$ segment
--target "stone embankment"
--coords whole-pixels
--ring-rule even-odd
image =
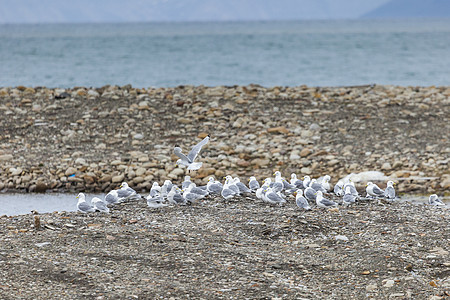
[[[211,142],[203,151],[200,158],[205,164],[199,172],[191,174],[199,183],[211,175],[220,178],[226,174],[233,174],[245,177],[255,175],[260,178],[272,175],[275,168],[287,176],[292,172],[316,177],[326,174],[332,175],[332,184],[340,177],[353,172],[380,170],[398,182],[398,191],[418,193],[446,192],[450,186],[449,160],[450,152],[450,87],[413,87],[379,86],[320,88],[303,86],[266,88],[252,85],[227,87],[181,86],[174,88],[156,88],[140,89],[129,86],[107,86],[100,88],[57,89],[21,87],[0,88],[0,190],[32,192],[66,191],[105,192],[117,187],[123,180],[141,192],[149,190],[152,181],[168,179],[180,180],[186,172],[175,165],[176,158],[171,152],[176,143],[186,150],[207,134],[211,135]]]

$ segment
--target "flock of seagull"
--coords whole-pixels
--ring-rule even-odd
[[[393,181],[388,181],[386,189],[382,189],[372,182],[366,184],[366,198],[361,197],[349,176],[339,180],[331,192],[330,176],[326,175],[317,179],[312,179],[308,176],[298,179],[296,174],[292,173],[289,181],[284,178],[279,171],[275,171],[273,180],[269,177],[264,179],[261,185],[254,176],[250,177],[246,186],[238,177],[226,176],[223,184],[210,176],[207,184],[203,186],[198,186],[190,180],[190,176],[186,176],[180,187],[166,179],[161,187],[158,182],[154,182],[148,196],[144,198],[133,189],[125,181],[121,184],[120,189],[110,191],[103,200],[97,197],[92,198],[91,203],[87,202],[84,193],[79,193],[77,207],[80,212],[86,213],[98,211],[103,212],[109,212],[111,206],[124,201],[146,199],[148,206],[152,208],[159,208],[169,204],[180,205],[192,204],[210,195],[219,195],[227,200],[237,196],[255,194],[257,198],[268,204],[284,205],[289,197],[295,197],[296,204],[300,209],[311,210],[311,204],[316,204],[317,207],[330,208],[340,205],[348,206],[362,199],[385,199],[391,201],[396,200],[396,195]],[[180,166],[187,167],[188,172],[200,169],[203,163],[195,161],[203,146],[209,142],[210,137],[206,136],[201,142],[194,146],[187,155],[183,154],[181,147],[175,146],[174,152],[180,159],[176,162]],[[435,193],[429,197],[428,204],[438,206],[445,205]],[[339,202],[325,198],[324,195],[333,196],[338,196]]]

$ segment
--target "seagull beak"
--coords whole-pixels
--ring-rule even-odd
[[[395,183],[394,181],[393,185],[397,185],[396,181]]]

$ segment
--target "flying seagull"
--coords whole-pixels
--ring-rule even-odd
[[[209,142],[210,136],[208,135],[201,141],[191,149],[187,155],[187,156],[181,152],[183,151],[182,150],[177,144],[174,148],[174,152],[180,159],[177,160],[177,164],[181,166],[186,166],[188,170],[188,171],[193,170],[197,170],[201,168],[202,164],[201,162],[194,162],[197,157],[203,146],[207,144]]]

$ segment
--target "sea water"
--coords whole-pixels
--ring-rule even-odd
[[[103,24],[52,24],[30,25],[0,25],[0,86],[36,86],[59,87],[118,85],[130,84],[135,87],[194,85],[244,85],[252,83],[268,86],[282,85],[341,86],[373,84],[414,85],[450,85],[450,19],[407,20],[294,21],[290,22],[230,22]]]

